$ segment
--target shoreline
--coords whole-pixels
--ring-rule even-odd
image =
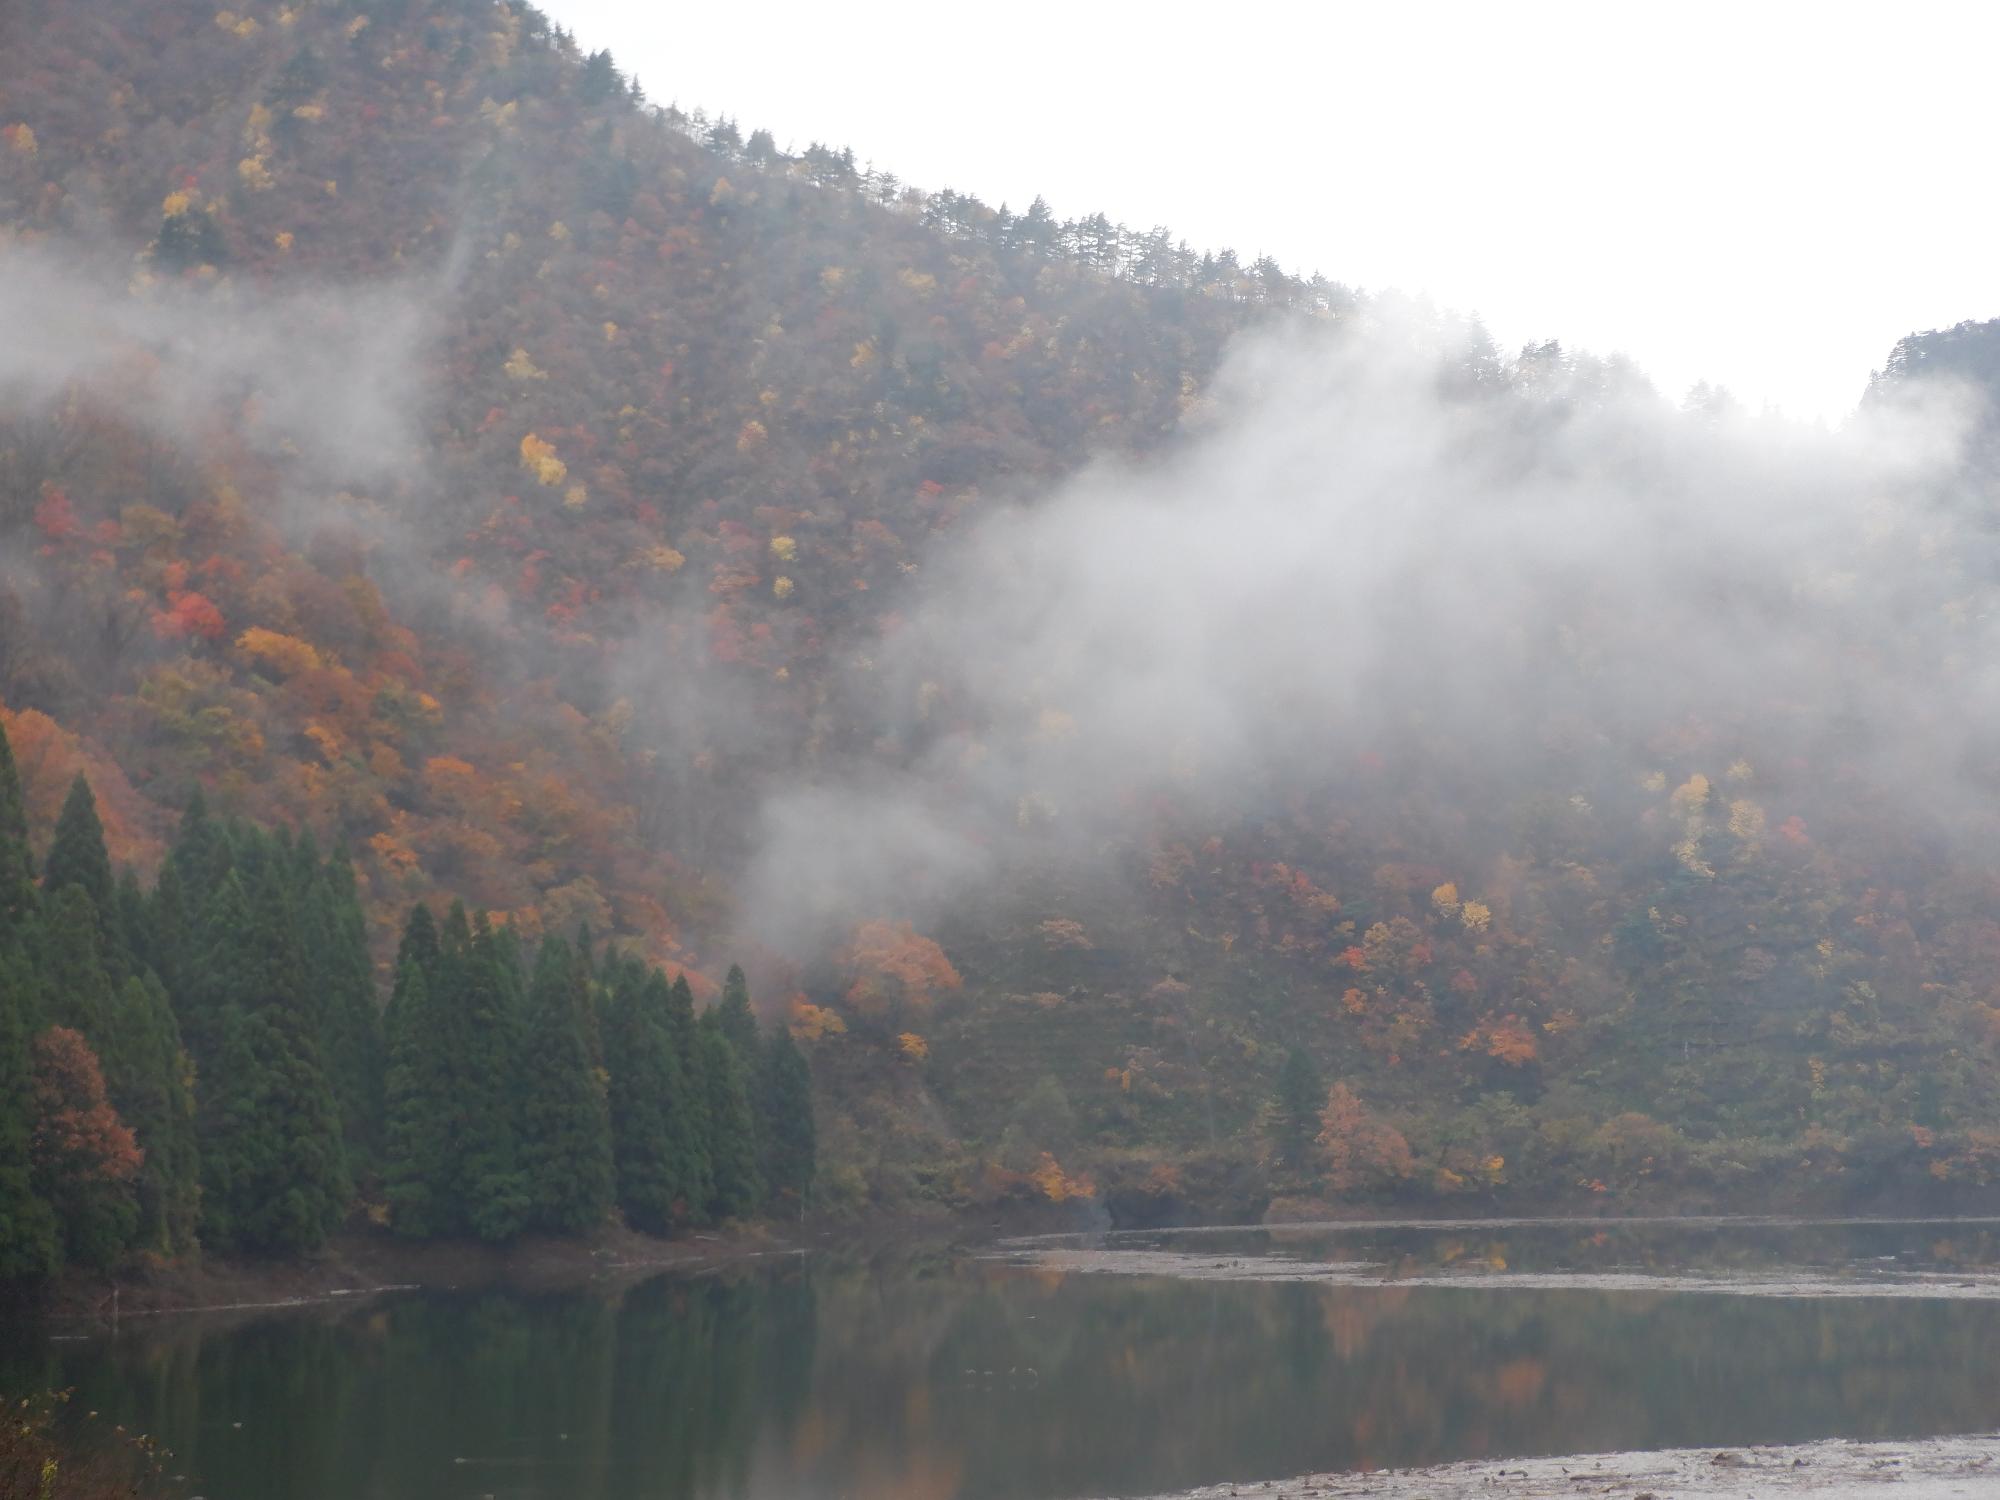
[[[1817,1500],[1856,1500],[1879,1495],[1888,1483],[1903,1500],[1940,1500],[1982,1492],[2000,1484],[2000,1433],[1884,1442],[1838,1440],[1739,1449],[1679,1449],[1460,1462],[1418,1469],[1304,1475],[1292,1479],[1227,1482],[1150,1496],[1144,1500],[1223,1500],[1227,1497],[1254,1497],[1258,1500],[1335,1500],[1365,1496],[1386,1500],[1553,1500],[1558,1497],[1611,1496],[1621,1500],[1784,1494]]]
[[[1098,1273],[1139,1272],[1187,1276],[1191,1268],[1177,1254],[1078,1245],[1104,1234],[1164,1234],[1173,1239],[1246,1232],[1290,1235],[1371,1227],[1481,1230],[1541,1224],[1828,1225],[1879,1223],[2000,1223],[1993,1213],[1773,1214],[1567,1213],[1432,1217],[1392,1211],[1324,1219],[1120,1229],[1104,1224],[1052,1226],[1047,1215],[901,1214],[832,1225],[747,1221],[664,1240],[611,1224],[589,1237],[528,1237],[502,1247],[471,1241],[406,1241],[381,1228],[347,1227],[312,1257],[279,1260],[207,1255],[183,1261],[138,1260],[106,1272],[69,1271],[0,1305],[0,1322],[20,1317],[60,1326],[187,1313],[266,1310],[342,1302],[407,1290],[500,1287],[535,1290],[630,1280],[665,1272],[715,1271],[774,1257],[832,1251],[871,1254],[898,1247],[950,1248]],[[1373,1284],[1383,1278],[1375,1268],[1280,1261],[1238,1264],[1240,1257],[1223,1255],[1194,1274],[1210,1279],[1354,1281]],[[1503,1286],[1513,1277],[1434,1278],[1440,1284]],[[1173,1266],[1139,1265],[1153,1255],[1173,1260]],[[1646,1289],[1737,1290],[1649,1284]],[[1942,1287],[1931,1295],[1964,1294],[1968,1287]],[[1397,1278],[1404,1284],[1431,1284],[1433,1277]],[[1876,1285],[1874,1295],[1912,1290]],[[1550,1283],[1544,1272],[1527,1278],[1540,1287]]]
[[[60,1275],[20,1305],[20,1313],[54,1327],[111,1324],[123,1319],[268,1310],[356,1302],[399,1291],[498,1287],[524,1289],[571,1287],[640,1278],[661,1272],[714,1270],[776,1256],[804,1254],[816,1246],[804,1237],[757,1222],[675,1239],[658,1239],[617,1227],[586,1238],[526,1238],[504,1247],[457,1241],[409,1242],[384,1232],[344,1231],[313,1257],[278,1261],[208,1255],[192,1261],[139,1263],[104,1272]]]

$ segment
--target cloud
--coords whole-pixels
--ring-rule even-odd
[[[0,414],[47,409],[82,384],[112,399],[120,413],[195,453],[221,423],[273,458],[305,465],[315,477],[333,482],[379,480],[411,464],[415,452],[423,391],[422,351],[428,331],[423,289],[412,282],[265,291],[237,282],[135,281],[130,261],[67,246],[62,254],[15,244],[0,251]]]
[[[1151,464],[1102,463],[1039,500],[994,511],[927,560],[923,596],[839,693],[872,704],[890,752],[773,793],[743,885],[744,919],[761,939],[802,952],[853,921],[888,914],[934,917],[1011,871],[1130,846],[1165,806],[1185,819],[1253,817],[1306,793],[1382,794],[1362,766],[1479,815],[1534,791],[1603,795],[1672,760],[1675,742],[1763,757],[1801,798],[1864,787],[1943,827],[1983,826],[2000,729],[2000,645],[1980,574],[1993,547],[1959,462],[1974,403],[1943,387],[1866,407],[1840,431],[1670,406],[1619,363],[1575,358],[1480,381],[1468,330],[1377,304],[1367,326],[1246,338],[1171,452]]]

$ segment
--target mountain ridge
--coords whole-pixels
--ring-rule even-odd
[[[1195,775],[1039,797],[1033,776],[1119,749],[1059,666],[966,687],[937,626],[988,592],[1012,604],[1044,538],[1032,519],[1016,556],[978,550],[1020,514],[1197,465],[1317,361],[1395,386],[1376,415],[1406,422],[1420,393],[1438,445],[1478,447],[1481,483],[1602,469],[1660,442],[1631,366],[1543,345],[1502,360],[1475,327],[1078,219],[912,194],[826,146],[785,158],[761,135],[641,108],[609,58],[494,0],[238,5],[62,0],[15,19],[0,74],[0,270],[39,333],[13,365],[0,355],[0,707],[41,837],[76,771],[88,771],[119,863],[158,861],[196,788],[254,820],[351,844],[380,962],[412,900],[459,896],[532,942],[582,924],[712,991],[740,955],[766,1008],[813,1047],[830,1205],[1104,1194],[1135,1215],[1259,1209],[1272,1197],[1802,1197],[1984,1190],[1997,1169],[1994,873],[1956,843],[1978,822],[1890,794],[1819,718],[1737,699],[1620,703],[1624,723],[1566,705],[1568,689],[1485,707],[1481,755],[1438,729],[1468,698],[1396,698],[1397,675],[1448,683],[1470,657],[1510,675],[1541,653],[1592,682],[1587,638],[1624,642],[1612,598],[1519,642],[1496,610],[1293,726],[1293,753],[1238,805]],[[805,894],[892,896],[788,949],[744,877],[820,839]],[[934,902],[904,782],[963,812],[991,794],[968,865],[996,875]],[[1875,389],[1888,400],[1945,341],[1983,379],[1995,325],[1912,336]],[[1278,1080],[1295,1052],[1325,1087],[1327,1120],[1284,1126]],[[1978,617],[1983,555],[1956,531],[1938,586]],[[1245,548],[1292,553],[1282,512],[1252,511]],[[1740,576],[1713,585],[1746,620],[1779,607]],[[1719,407],[1700,464],[1742,462]],[[1343,396],[1297,407],[1297,425],[1335,421]]]

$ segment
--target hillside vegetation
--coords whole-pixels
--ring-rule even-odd
[[[1035,588],[1028,558],[962,549],[989,517],[1107,473],[1148,476],[1288,379],[1227,363],[1247,338],[1363,363],[1429,340],[1435,402],[1500,484],[1583,441],[1637,396],[1632,371],[1543,344],[1503,360],[1475,330],[1122,225],[911,189],[827,144],[786,152],[766,134],[661,107],[526,6],[492,0],[52,1],[0,22],[0,306],[19,335],[0,357],[0,717],[19,764],[29,842],[42,860],[78,773],[93,787],[109,862],[153,886],[193,797],[238,822],[250,862],[337,861],[380,1010],[411,904],[463,902],[467,932],[525,958],[585,929],[707,1002],[739,956],[767,1013],[813,1060],[824,1207],[1088,1200],[1135,1219],[1351,1201],[1970,1201],[2000,1177],[2000,900],[1983,804],[1931,799],[1842,722],[1819,676],[1784,697],[1630,692],[1613,724],[1558,687],[1469,721],[1412,709],[1395,684],[1447,679],[1483,657],[1561,685],[1587,681],[1640,628],[1586,586],[1529,631],[1471,590],[1470,630],[1367,673],[1330,733],[1313,707],[1250,732],[1287,743],[1283,776],[1101,785],[1089,818],[1024,782],[990,839],[997,870],[959,898],[861,876],[901,830],[860,810],[823,826],[823,864],[873,903],[828,925],[776,917],[771,807],[788,789],[877,784],[985,756],[1017,714],[1042,758],[1083,757],[1092,726],[1030,673],[985,697],[921,668],[933,626]],[[1760,629],[1784,610],[1835,632],[1867,566],[1910,569],[1893,602],[1962,635],[1943,668],[1971,694],[1993,581],[1984,501],[1955,494],[1921,537],[1842,537],[1844,589],[1719,593],[1712,612]],[[1975,324],[1902,345],[1875,388],[1886,405],[1938,365],[1984,380],[1994,333]],[[1301,541],[1252,513],[1230,543],[1285,580]],[[1909,642],[1834,637],[1834,649],[1892,680]],[[1340,660],[1348,641],[1270,641],[1273,661]],[[1684,421],[1729,430],[1711,392]],[[1172,562],[1135,542],[1132,572]]]

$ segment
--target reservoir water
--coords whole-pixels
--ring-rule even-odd
[[[795,1256],[560,1291],[421,1291],[295,1308],[125,1320],[111,1330],[13,1330],[0,1357],[0,1389],[75,1387],[78,1402],[168,1445],[179,1493],[217,1500],[698,1500],[1043,1500],[1161,1493],[1204,1484],[1480,1458],[1853,1437],[1904,1438],[2000,1430],[2000,1223],[1792,1224],[1717,1221],[1548,1222],[1163,1232],[1015,1243],[989,1252]]]

